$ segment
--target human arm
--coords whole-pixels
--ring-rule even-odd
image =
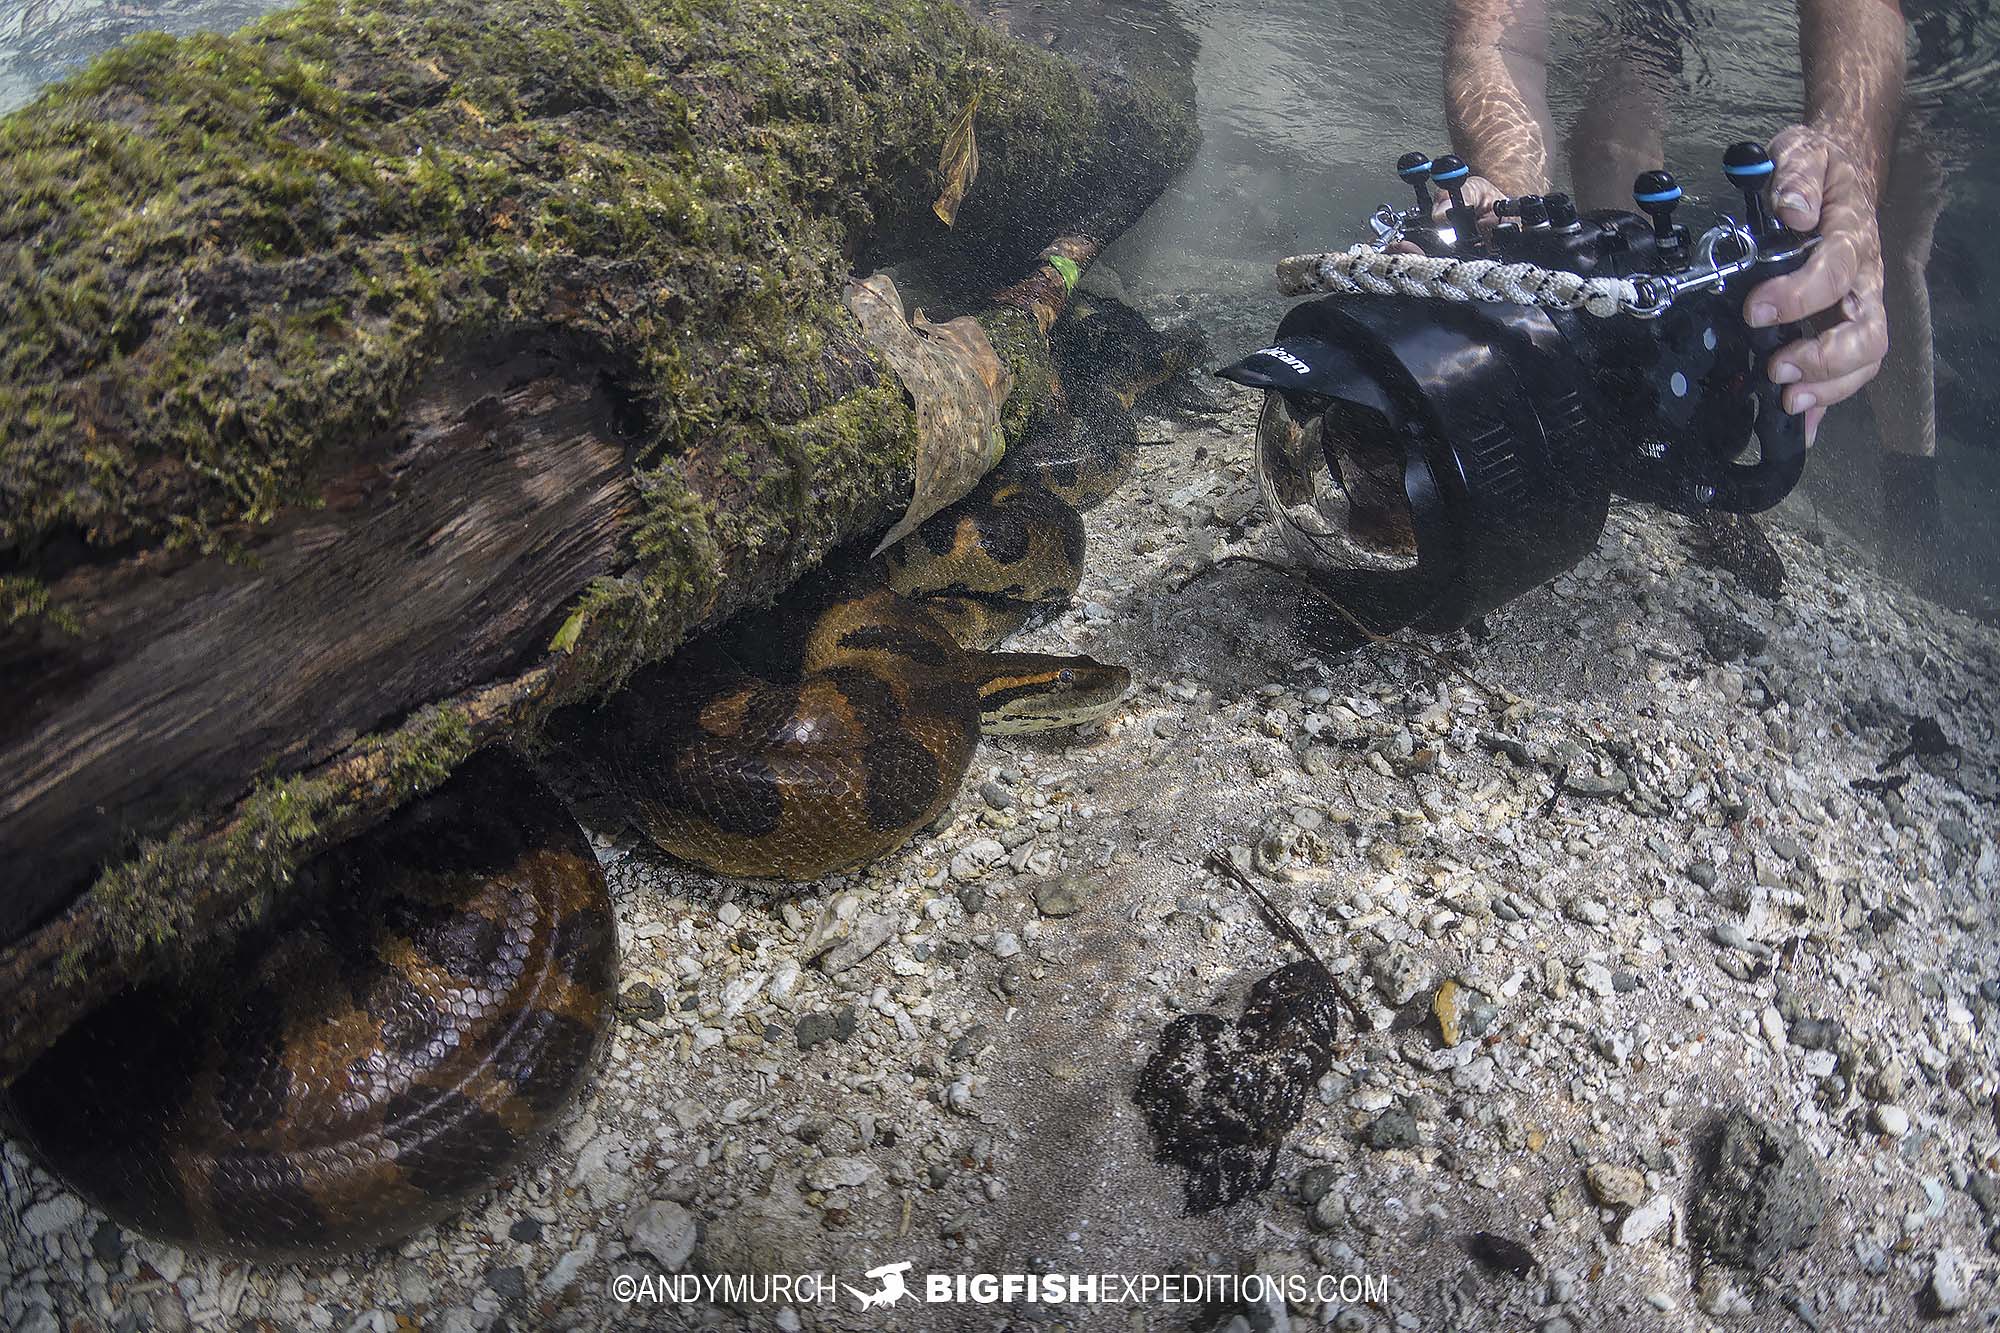
[[[1547,94],[1548,64],[1548,18],[1544,0],[1453,0],[1448,17],[1444,70],[1447,119],[1454,148],[1481,173],[1466,186],[1467,203],[1483,206],[1500,197],[1546,192],[1550,185],[1549,150],[1553,137]]]
[[[1877,207],[1901,104],[1905,57],[1903,20],[1897,0],[1800,0],[1801,59],[1806,81],[1806,122],[1783,130],[1769,145],[1775,166],[1772,189],[1779,217],[1796,231],[1818,229],[1822,239],[1806,263],[1794,273],[1759,284],[1746,299],[1745,318],[1754,325],[1800,321],[1837,306],[1844,318],[1824,333],[1784,346],[1770,359],[1771,378],[1787,385],[1783,402],[1787,412],[1803,414],[1810,439],[1827,407],[1852,395],[1877,374],[1888,345]]]

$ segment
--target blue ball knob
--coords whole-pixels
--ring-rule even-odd
[[[1753,236],[1761,237],[1778,228],[1779,224],[1771,216],[1765,201],[1765,193],[1774,172],[1774,165],[1765,147],[1755,141],[1741,141],[1728,146],[1723,156],[1723,169],[1731,184],[1742,193],[1745,201],[1746,221]]]
[[[1682,199],[1683,192],[1671,174],[1663,170],[1650,170],[1642,173],[1635,179],[1632,192],[1635,204],[1653,220],[1656,243],[1669,247],[1677,242],[1672,218],[1674,210]]]
[[[1426,186],[1432,172],[1433,164],[1430,156],[1419,151],[1412,151],[1402,155],[1395,165],[1400,178],[1413,187],[1419,215],[1429,215],[1431,203],[1430,196]]]

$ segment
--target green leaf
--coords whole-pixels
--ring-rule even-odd
[[[551,652],[568,653],[572,651],[579,638],[587,616],[585,608],[579,607],[568,617],[550,641],[549,648]]]

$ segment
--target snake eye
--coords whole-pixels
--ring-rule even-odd
[[[1057,674],[1058,683],[1066,685],[1072,683],[1074,679],[1074,670],[1065,668],[1060,670]]]

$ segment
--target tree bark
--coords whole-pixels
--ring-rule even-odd
[[[1185,65],[1089,73],[989,30],[943,0],[756,0],[641,6],[618,0],[312,0],[231,37],[140,39],[1,122],[0,127],[0,670],[10,704],[0,723],[0,1080],[8,1077],[90,1004],[279,902],[302,862],[439,782],[476,747],[525,736],[551,708],[601,693],[739,608],[768,600],[842,542],[884,527],[908,501],[915,428],[905,392],[840,302],[851,269],[920,254],[961,276],[983,255],[992,280],[951,294],[975,310],[1056,236],[1112,237],[1133,221],[1193,151],[1192,90]],[[1035,312],[999,304],[981,318],[1018,384],[1003,419],[1017,433],[1049,380]],[[931,213],[945,133],[976,93],[981,170],[948,233]]]

